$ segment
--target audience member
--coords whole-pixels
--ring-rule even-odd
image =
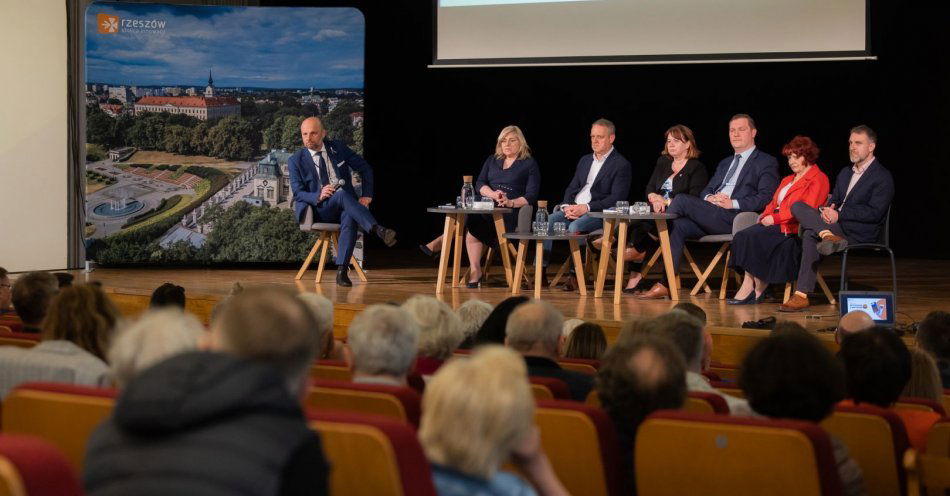
[[[758,342],[743,360],[739,384],[754,411],[768,417],[793,419],[819,423],[831,414],[835,404],[844,396],[845,388],[844,372],[831,353],[816,337],[806,332],[780,332]],[[839,475],[845,495],[865,495],[863,476],[861,469],[851,457],[845,444],[834,436],[829,434]]]
[[[656,335],[639,334],[624,342],[612,346],[605,355],[597,375],[596,388],[603,408],[609,415],[617,431],[627,494],[635,493],[634,466],[634,450],[637,428],[650,413],[660,409],[677,409],[683,407],[687,394],[684,361],[681,354],[669,340]]]
[[[58,286],[60,290],[66,287],[72,286],[74,278],[73,275],[66,272],[56,272],[52,274],[57,280]]]
[[[15,315],[12,305],[12,285],[7,270],[0,266],[0,316]]]
[[[419,437],[426,456],[432,464],[434,483],[439,496],[495,495],[530,495],[535,493],[520,477],[499,471],[501,464],[509,460],[517,466],[541,495],[567,495],[540,445],[539,434],[534,422],[535,401],[532,396],[524,364],[516,354],[499,346],[490,345],[476,350],[469,359],[451,361],[439,370],[428,384],[423,400]]]
[[[707,325],[707,314],[702,308],[695,304],[690,302],[680,302],[673,306],[672,310],[680,310],[692,316],[700,321],[704,327]]]
[[[847,394],[855,404],[867,403],[884,408],[891,408],[898,399],[911,377],[911,354],[901,339],[891,328],[875,327],[866,331],[848,336],[842,343],[838,356],[845,366]],[[892,409],[895,413],[901,417],[905,425],[909,440],[913,448],[923,451],[926,441],[926,435],[930,428],[940,417],[937,413],[902,409]]]
[[[347,360],[353,372],[353,382],[402,386],[406,386],[406,378],[413,364],[417,350],[420,331],[418,325],[410,314],[402,308],[386,304],[376,304],[368,307],[355,317],[349,326],[348,337]]]
[[[590,322],[584,322],[576,327],[571,333],[564,348],[563,357],[570,358],[600,360],[607,346],[606,337],[603,329],[600,325]]]
[[[16,386],[27,381],[49,381],[94,386],[107,385],[109,381],[109,369],[105,362],[104,350],[108,347],[110,336],[118,319],[118,312],[99,288],[93,285],[85,284],[65,288],[52,299],[43,323],[42,341],[33,348],[0,347],[0,398],[4,397]],[[52,282],[56,280],[51,275],[46,274]]]
[[[58,283],[55,277],[49,273],[43,272],[32,272],[18,278],[12,289],[12,303],[22,323],[22,332],[41,333],[40,327],[52,299],[59,290]]]
[[[930,400],[939,404],[942,403],[943,390],[941,382],[940,375],[934,360],[926,351],[916,347],[909,347],[911,358],[911,376],[900,396],[904,397],[921,398]]]
[[[574,329],[584,323],[583,319],[573,318],[565,319],[564,323],[562,327],[562,334],[566,340],[569,338]]]
[[[475,299],[470,299],[460,305],[456,312],[461,321],[462,325],[461,329],[464,336],[463,342],[459,345],[459,349],[470,349],[473,345],[475,334],[491,313],[494,307],[490,304],[481,300]]]
[[[919,325],[916,337],[917,345],[932,355],[936,362],[944,388],[950,388],[950,313],[942,311],[934,311],[929,313]]]
[[[874,327],[874,321],[866,312],[859,310],[854,310],[842,316],[835,330],[835,342],[840,345],[844,338],[851,334],[864,331]]]
[[[154,290],[151,296],[149,307],[153,309],[167,307],[174,307],[184,310],[186,301],[185,290],[183,287],[170,283],[164,283]]]
[[[411,315],[419,327],[419,334],[417,350],[417,358],[415,364],[416,371],[424,377],[432,375],[450,357],[464,338],[461,328],[461,321],[449,305],[430,296],[415,295],[402,304],[402,308]]]
[[[519,306],[529,301],[529,298],[525,296],[513,296],[506,299],[499,303],[489,315],[476,333],[474,339],[474,345],[477,346],[483,344],[504,344],[506,335],[505,331],[509,317],[514,310]]]
[[[800,324],[796,322],[784,320],[776,323],[774,328],[771,330],[770,335],[780,334],[785,333],[807,333],[808,331]]]
[[[672,310],[680,310],[685,312],[700,320],[704,326],[703,335],[703,355],[701,365],[701,371],[708,371],[712,363],[713,340],[710,331],[704,327],[707,325],[707,316],[705,311],[696,304],[688,302],[680,302],[673,306]]]
[[[657,335],[669,338],[685,358],[687,390],[715,394],[725,399],[731,414],[745,416],[752,415],[751,408],[746,400],[722,393],[711,385],[702,374],[702,367],[704,340],[704,331],[700,321],[691,315],[679,310],[674,310],[666,314],[654,318],[651,327],[651,332]]]
[[[218,316],[222,313],[227,304],[233,296],[241,293],[244,289],[240,282],[234,281],[228,295],[219,301],[213,306],[210,317],[210,320],[212,324],[216,321]]]
[[[327,494],[327,466],[318,436],[309,428],[299,403],[305,392],[309,368],[319,345],[313,314],[289,290],[255,289],[236,296],[213,325],[209,342],[212,352],[186,352],[170,358],[140,373],[128,383],[118,400],[112,416],[91,436],[84,468],[85,490],[90,496],[140,494]]]
[[[622,343],[640,336],[651,332],[650,327],[651,319],[634,317],[624,322],[618,334],[617,343]]]
[[[298,298],[305,303],[312,312],[317,324],[318,341],[320,344],[317,355],[317,359],[334,360],[344,360],[343,344],[335,339],[333,331],[334,319],[334,310],[332,302],[324,296],[313,293],[306,292],[297,294]]]
[[[536,300],[518,307],[509,317],[506,329],[506,345],[523,355],[530,376],[554,377],[567,383],[572,399],[584,402],[593,385],[591,377],[577,372],[562,369],[556,362],[563,338],[561,331],[563,324],[563,316],[551,305],[545,301]]]
[[[133,324],[118,332],[108,353],[108,362],[111,367],[113,381],[118,388],[124,388],[130,380],[142,371],[172,356],[197,349],[199,342],[205,334],[203,325],[193,315],[167,308],[149,311]]]

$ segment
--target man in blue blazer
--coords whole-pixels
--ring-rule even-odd
[[[842,169],[837,178],[828,206],[815,209],[802,202],[795,203],[790,209],[802,227],[802,258],[795,294],[778,310],[789,312],[801,311],[809,307],[807,294],[815,289],[817,267],[822,255],[829,255],[845,248],[848,244],[878,242],[894,195],[894,185],[892,175],[874,156],[877,139],[876,133],[868,126],[860,125],[852,128],[849,140],[849,155],[853,165]]]
[[[592,124],[590,137],[593,153],[581,157],[572,180],[565,191],[564,199],[549,218],[549,230],[557,222],[568,222],[568,231],[572,233],[593,231],[602,227],[602,219],[589,217],[588,212],[599,212],[605,209],[614,207],[617,201],[628,200],[632,171],[630,162],[614,149],[615,125],[607,119],[599,119]],[[552,244],[549,240],[544,245],[544,266],[547,266]],[[572,290],[576,283],[570,276],[565,287],[566,290]]]
[[[365,160],[341,142],[325,139],[327,134],[319,117],[309,117],[301,123],[301,134],[304,147],[289,157],[288,166],[295,205],[295,211],[298,222],[304,222],[308,208],[312,210],[314,222],[340,223],[340,233],[336,259],[338,269],[336,281],[339,286],[353,286],[347,275],[349,263],[357,237],[357,226],[380,237],[386,245],[392,247],[395,243],[396,231],[380,226],[368,209],[373,197],[373,175],[371,167]],[[362,175],[362,196],[358,200],[351,180],[351,168]]]
[[[714,234],[731,234],[733,219],[741,212],[761,212],[771,199],[779,183],[777,160],[772,156],[758,150],[755,145],[756,127],[753,119],[748,114],[737,114],[729,120],[729,138],[735,153],[720,162],[714,175],[699,197],[684,194],[676,195],[666,212],[680,216],[671,222],[670,239],[673,267],[678,268],[686,240]],[[636,296],[642,299],[657,299],[670,296],[665,278],[646,291]]]

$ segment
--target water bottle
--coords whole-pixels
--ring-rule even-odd
[[[548,229],[548,222],[547,201],[541,200],[537,202],[537,210],[534,223],[535,229],[534,235],[547,235]]]
[[[474,198],[475,192],[472,183],[473,176],[463,176],[463,186],[461,190],[461,198],[462,208],[471,209],[474,207]]]

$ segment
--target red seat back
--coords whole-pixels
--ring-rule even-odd
[[[925,398],[909,397],[899,397],[894,407],[901,409],[911,409],[938,413],[941,417],[946,416],[946,412],[942,403]]]
[[[699,413],[706,413],[723,414],[728,415],[730,411],[728,404],[722,396],[713,393],[694,391],[689,391],[687,395],[687,400],[684,406],[684,410]]]
[[[569,389],[566,383],[560,379],[550,377],[534,376],[530,376],[529,379],[530,384],[534,386],[540,386],[547,389],[552,395],[553,399],[566,400],[570,400],[571,398]]]
[[[5,434],[0,436],[0,493],[4,494],[32,496],[82,496],[82,491],[79,481],[68,460],[54,445],[45,440],[30,436]]]
[[[365,384],[323,379],[314,379],[311,384],[311,391],[306,401],[307,406],[314,408],[323,408],[381,415],[386,415],[401,418],[417,429],[421,413],[421,395],[415,390],[409,387],[374,384]],[[330,393],[323,395],[317,394],[320,392]]]

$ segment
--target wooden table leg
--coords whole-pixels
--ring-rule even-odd
[[[466,214],[459,214],[458,213],[454,231],[455,242],[453,258],[452,287],[457,287],[461,286],[459,277],[462,253],[462,249],[465,243],[464,239],[465,235],[464,229],[466,218]]]
[[[570,238],[569,243],[571,251],[571,257],[573,258],[577,282],[580,293],[583,296],[587,296],[586,279],[584,272],[583,264],[578,241]]]
[[[624,251],[626,247],[627,233],[629,223],[625,221],[620,221],[617,243],[618,253],[616,260],[615,282],[614,295],[613,299],[615,305],[620,305],[622,290],[624,283],[624,267],[625,263],[624,256]]]
[[[492,214],[499,245],[499,253],[504,267],[506,279],[510,286],[512,283],[512,269],[508,251],[508,244],[507,240],[504,236],[505,230],[504,220],[502,214],[498,213],[494,213]]]
[[[510,287],[511,292],[514,296],[520,294],[521,288],[521,279],[524,273],[524,264],[525,264],[527,241],[525,240],[519,240],[516,258],[514,273]]]
[[[609,261],[609,256],[611,245],[611,240],[614,226],[616,221],[613,219],[605,218],[604,221],[603,235],[601,249],[601,255],[599,261],[599,265],[595,282],[595,289],[594,296],[597,298],[602,297],[603,293]]]
[[[671,249],[666,219],[657,219],[656,222],[667,280],[671,299],[675,301],[679,299],[679,295],[676,275],[672,260]]]
[[[436,294],[442,294],[445,283],[445,278],[448,266],[450,254],[454,238],[454,231],[456,222],[454,214],[446,214],[442,240],[442,248],[440,254],[440,260],[438,272],[438,276],[436,286]]]
[[[543,268],[543,240],[536,240],[535,271],[534,297],[537,299],[541,299],[541,291]]]

